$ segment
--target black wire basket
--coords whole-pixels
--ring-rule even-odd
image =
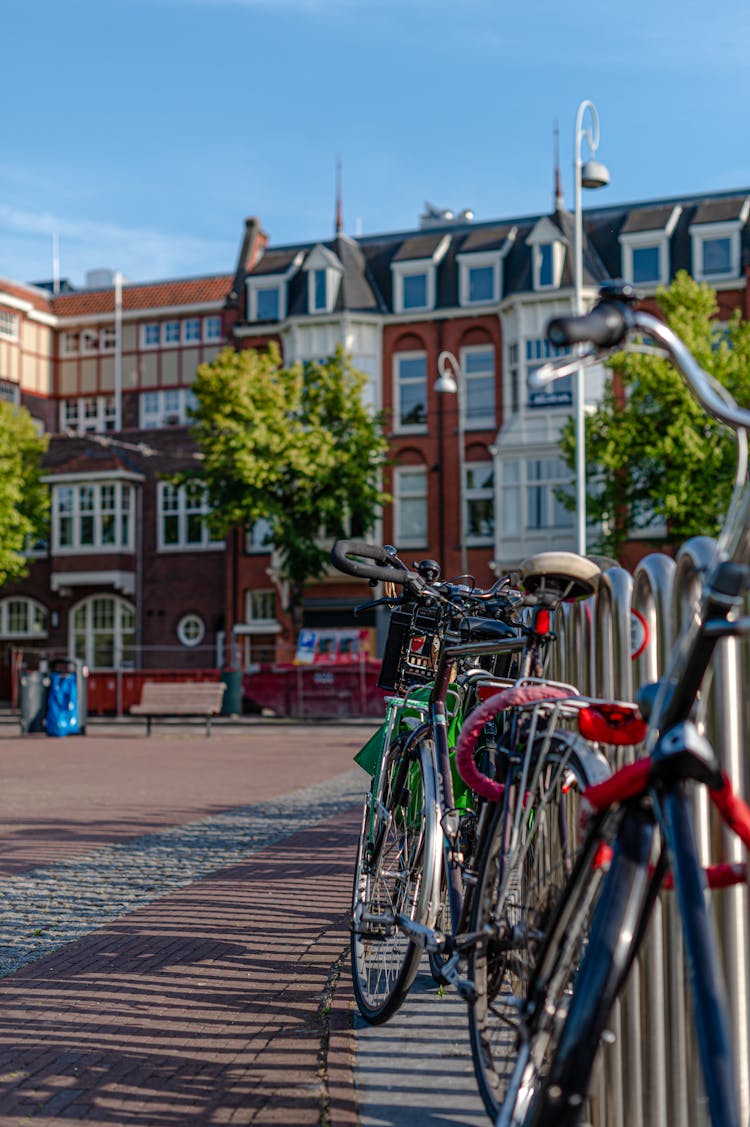
[[[413,687],[427,684],[434,679],[440,649],[442,630],[442,615],[440,606],[426,606],[416,603],[394,608],[391,613],[388,633],[377,686],[388,692],[402,693]]]

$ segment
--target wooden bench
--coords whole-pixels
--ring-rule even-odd
[[[130,707],[130,714],[145,717],[147,724],[147,735],[151,735],[151,726],[153,718],[203,717],[206,722],[206,736],[211,734],[211,718],[220,713],[226,685],[221,682],[189,682],[144,682],[140,703]]]

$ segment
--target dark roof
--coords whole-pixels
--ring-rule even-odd
[[[621,229],[621,233],[632,233],[648,231],[664,231],[674,211],[674,204],[661,207],[639,208],[629,211]]]
[[[731,221],[735,221],[740,218],[740,213],[747,199],[747,194],[730,199],[706,201],[700,204],[695,210],[692,222],[696,224],[704,224]]]
[[[456,239],[458,243],[458,253],[462,254],[498,250],[502,248],[512,230],[512,225],[504,225],[498,227],[482,228],[469,231],[462,240],[457,234]]]
[[[402,261],[427,259],[432,257],[445,237],[445,232],[441,230],[439,232],[413,236],[402,242],[397,252],[393,257],[393,261]]]
[[[504,259],[503,297],[533,290],[533,251],[526,241],[534,228],[544,217],[558,227],[567,246],[561,281],[562,288],[573,286],[574,217],[562,208],[552,213],[487,221],[454,220],[428,230],[415,230],[351,237],[343,235],[323,244],[307,243],[268,250],[250,274],[284,273],[297,254],[309,255],[316,245],[323,245],[340,260],[343,272],[336,308],[386,313],[393,308],[392,264],[431,259],[447,236],[449,244],[436,269],[436,309],[455,307],[458,303],[458,255],[501,250],[514,229],[516,233]],[[583,209],[583,272],[585,285],[595,285],[609,277],[618,277],[622,274],[621,234],[664,230],[678,205],[680,209],[670,240],[670,262],[672,273],[691,268],[691,224],[738,220],[750,190],[736,190]],[[289,280],[287,310],[293,316],[307,313],[307,281],[301,270]],[[742,264],[750,264],[750,224],[743,231]]]

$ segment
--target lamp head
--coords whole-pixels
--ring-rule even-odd
[[[436,381],[434,385],[434,390],[439,393],[457,394],[458,388],[457,383],[455,379],[450,373],[446,372],[441,374]]]
[[[610,183],[610,175],[606,166],[596,160],[590,159],[582,166],[580,175],[582,187],[592,189],[604,187]]]

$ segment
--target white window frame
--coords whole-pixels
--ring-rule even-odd
[[[534,244],[532,257],[533,263],[533,283],[535,292],[548,292],[559,288],[561,279],[564,259],[564,244],[557,240],[545,240]],[[541,273],[543,261],[542,248],[550,246],[552,258],[551,264],[552,270],[552,281],[544,284],[541,279]]]
[[[68,634],[69,638],[68,652],[84,662],[92,669],[119,668],[135,668],[135,627],[136,619],[134,606],[118,595],[100,594],[88,596],[70,609]],[[95,663],[95,634],[111,635],[113,639],[113,651],[116,660],[113,666],[102,666]],[[96,607],[98,601],[112,601],[113,623],[111,631],[97,628],[95,620]],[[83,632],[85,636],[83,653],[76,646],[76,637],[79,615],[84,615],[85,620]],[[127,644],[133,656],[123,660],[126,638],[133,639]]]
[[[459,304],[463,307],[476,307],[482,305],[496,304],[500,298],[502,279],[502,255],[496,251],[462,255],[457,256],[459,267]],[[492,297],[472,300],[470,296],[471,271],[476,268],[491,268],[493,278]]]
[[[425,433],[428,428],[428,386],[427,355],[426,350],[412,350],[408,351],[398,351],[393,354],[393,396],[394,408],[393,429],[394,433],[402,434],[415,433]],[[425,413],[423,421],[415,423],[401,423],[401,401],[400,390],[404,383],[418,383],[417,379],[413,377],[404,380],[401,375],[401,362],[405,360],[415,360],[424,359],[425,373],[423,382],[424,386],[424,401]]]
[[[16,341],[20,340],[20,319],[19,314],[13,311],[4,309],[0,309],[0,337],[7,340]]]
[[[162,335],[162,329],[161,322],[145,322],[140,325],[140,344],[141,350],[153,350],[161,347]],[[151,330],[155,330],[155,340],[148,340]]]
[[[101,351],[104,352],[114,351],[117,343],[117,331],[115,326],[104,326],[100,331],[100,337],[99,342]]]
[[[467,544],[473,546],[485,546],[494,544],[495,530],[495,499],[494,476],[494,464],[491,459],[481,461],[470,461],[464,465],[465,477],[463,494],[464,514],[464,527],[467,531]],[[471,501],[485,501],[490,500],[492,507],[492,526],[489,532],[482,535],[471,534],[469,515]],[[469,485],[470,476],[477,471],[485,472],[489,471],[493,477],[488,486]]]
[[[258,321],[258,297],[259,291],[276,290],[278,299],[278,305],[276,322],[263,322],[267,323],[277,323],[286,319],[286,290],[285,277],[278,275],[262,275],[258,277],[247,277],[248,307],[248,320],[254,322]]]
[[[464,346],[460,351],[460,360],[461,370],[464,380],[464,396],[463,405],[465,430],[484,430],[494,428],[496,416],[496,353],[493,343]],[[469,411],[469,391],[472,380],[489,382],[492,388],[492,410],[488,414],[479,416],[472,416]],[[470,357],[477,356],[483,353],[491,354],[491,371],[483,372],[468,372],[468,361]]]
[[[425,548],[429,543],[429,479],[426,465],[404,465],[394,467],[393,476],[393,504],[394,538],[398,549],[409,548]],[[402,528],[402,513],[405,503],[422,499],[424,510],[424,535],[409,535],[408,527]],[[405,491],[402,483],[406,476],[419,474],[423,481],[423,488]]]
[[[181,328],[181,321],[172,319],[162,322],[161,327],[161,337],[162,347],[180,347],[182,337]]]
[[[738,278],[740,270],[741,229],[744,224],[741,219],[729,222],[701,224],[690,226],[691,248],[693,275],[697,281],[713,282]],[[720,239],[730,239],[730,265],[727,271],[706,273],[703,267],[703,251],[705,243]]]
[[[252,588],[245,591],[245,621],[249,626],[277,624],[276,608],[278,599],[277,593],[274,588]],[[272,614],[257,614],[258,603],[262,604],[260,609],[272,610]]]
[[[501,540],[525,540],[540,536],[558,535],[563,536],[572,534],[574,530],[574,514],[565,512],[565,523],[554,523],[554,518],[558,510],[554,490],[559,486],[573,485],[573,477],[560,457],[558,448],[527,451],[521,456],[510,459],[502,459],[500,466],[499,496],[501,500],[500,528],[499,533]],[[530,498],[532,488],[545,490],[543,501],[549,523],[530,524]],[[556,463],[560,468],[560,475],[537,479],[531,476],[530,465],[542,462]],[[506,506],[512,506],[519,519],[520,526],[507,524]]]
[[[430,311],[435,308],[436,288],[436,268],[446,253],[450,244],[450,236],[446,235],[440,242],[431,257],[419,259],[406,259],[391,263],[393,290],[393,306],[395,314],[412,314]],[[422,306],[404,306],[404,278],[415,275],[426,275],[426,303]]]
[[[206,343],[221,341],[223,338],[222,325],[222,317],[216,313],[203,318],[203,339]]]
[[[623,278],[629,283],[649,287],[663,286],[668,284],[670,266],[669,257],[669,242],[668,237],[674,225],[670,222],[670,228],[666,230],[650,230],[620,235],[622,267]],[[649,248],[658,247],[659,257],[659,275],[657,279],[635,283],[633,279],[633,251],[637,249]]]
[[[191,317],[183,320],[181,324],[181,331],[182,343],[186,345],[193,345],[201,343],[202,335],[202,326],[200,317]],[[195,336],[190,334],[192,325]]]
[[[66,480],[52,482],[51,506],[52,554],[58,556],[128,553],[134,551],[135,491],[131,482],[117,478],[106,479]],[[114,517],[115,538],[113,543],[105,543],[103,531],[104,517]],[[91,519],[93,526],[93,535],[91,543],[82,540],[82,521]],[[65,544],[61,543],[61,528],[64,522],[70,522],[71,543]],[[114,490],[113,505],[103,504],[103,492],[110,489]],[[64,491],[70,491],[70,508],[61,509],[61,501]],[[84,504],[84,491],[91,491],[93,504],[89,506]]]
[[[139,395],[139,429],[161,429],[172,426],[189,425],[188,409],[195,406],[196,400],[191,388],[177,387],[177,388],[143,389]]]
[[[176,628],[176,632],[179,642],[184,646],[188,648],[194,648],[200,645],[204,640],[206,633],[206,627],[205,622],[201,615],[194,612],[188,612],[181,617]],[[194,625],[198,628],[197,635],[193,635],[189,632]]]
[[[256,521],[252,527],[246,531],[245,542],[245,550],[246,554],[269,554],[273,549],[273,545],[271,539],[271,527],[269,522],[264,517]]]
[[[66,356],[78,355],[80,348],[80,335],[78,331],[65,331],[62,337],[62,353]]]
[[[318,265],[311,268],[307,271],[308,275],[307,281],[308,291],[308,309],[310,313],[327,313],[332,311],[334,295],[336,291],[336,272],[325,266]],[[316,278],[317,274],[323,274],[325,295],[323,305],[317,305],[316,300]]]
[[[35,599],[27,596],[15,595],[0,599],[0,637],[5,639],[26,638],[30,639],[47,637],[48,631],[48,613],[46,607]],[[26,612],[26,628],[21,630],[10,630],[9,625],[10,610],[13,603],[24,607]]]
[[[114,431],[116,423],[116,406],[114,396],[100,395],[96,396],[82,396],[60,400],[59,428],[62,433],[72,431],[76,433],[103,433]],[[93,405],[93,411],[88,409]]]
[[[80,352],[83,354],[91,354],[98,353],[100,348],[99,343],[99,334],[97,329],[91,328],[83,328],[80,333]]]
[[[157,485],[157,550],[167,553],[193,551],[222,550],[225,545],[224,538],[213,539],[206,518],[211,510],[206,493],[202,492],[198,500],[191,501],[189,494],[189,487],[185,485],[175,486],[171,482],[159,481]],[[200,519],[200,540],[188,540],[188,521],[191,516]],[[177,530],[177,540],[173,542],[167,540],[165,534],[166,518],[176,518]]]

